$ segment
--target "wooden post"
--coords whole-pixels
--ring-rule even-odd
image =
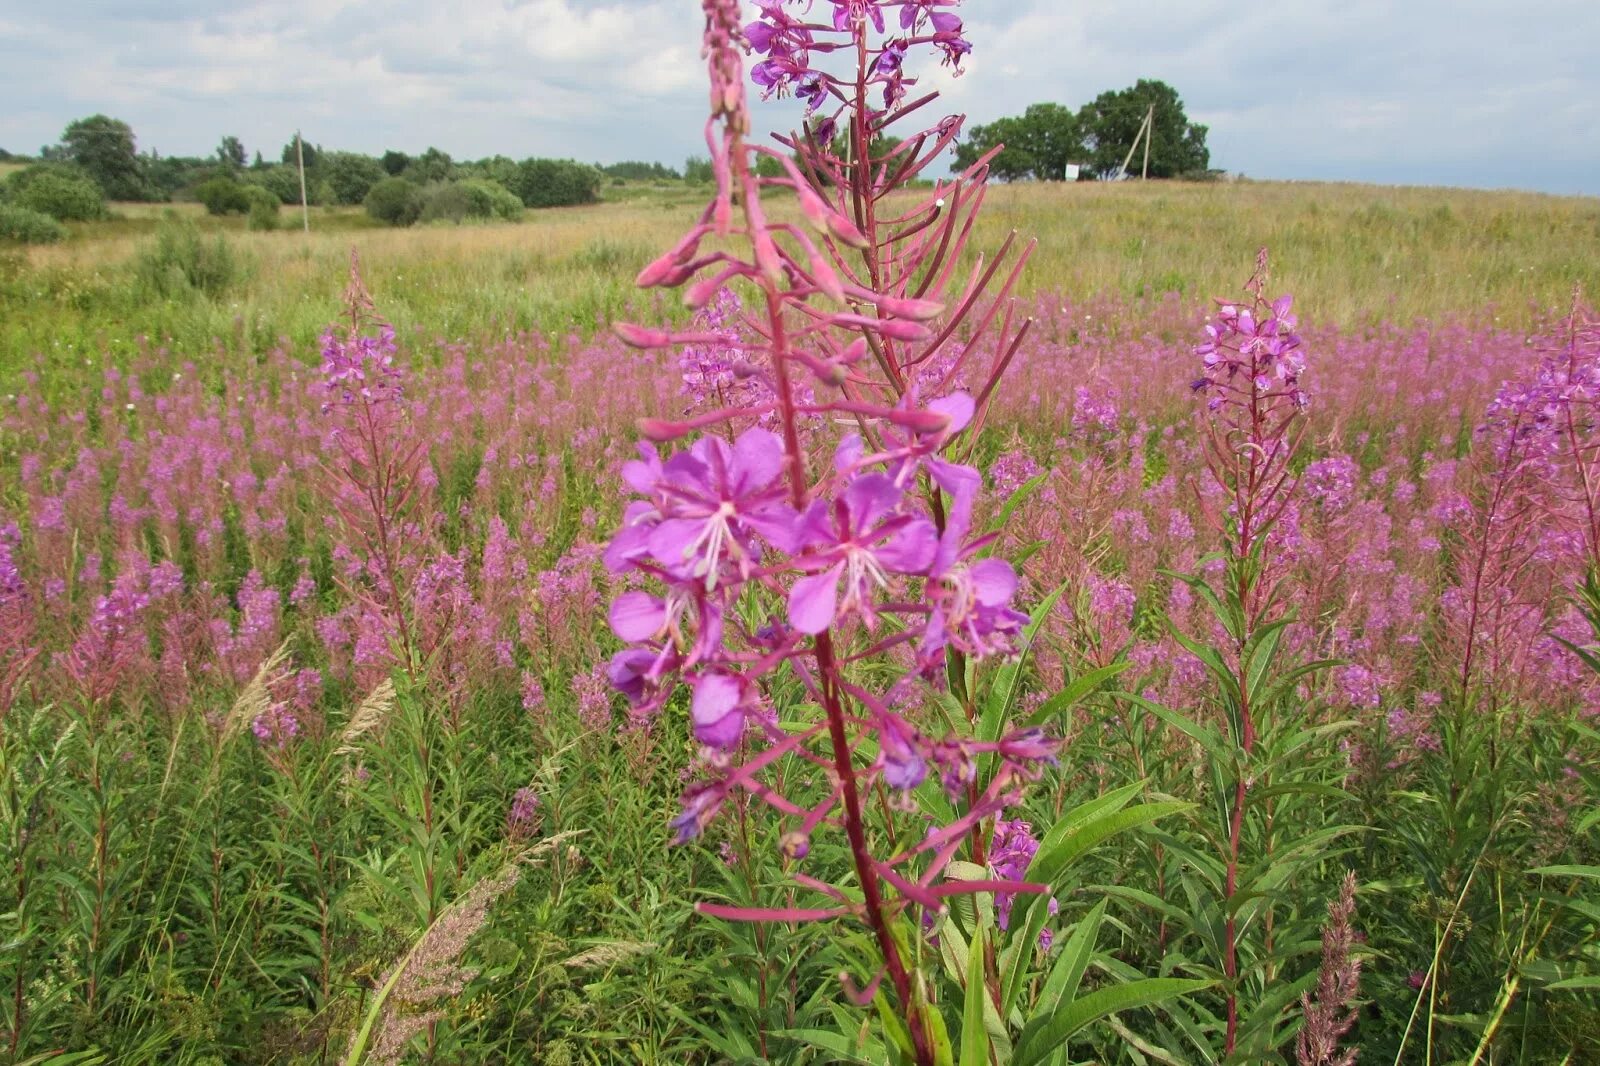
[[[1152,104],[1140,126],[1120,168],[1120,173],[1125,176],[1133,155],[1139,146],[1141,139],[1145,141],[1145,175],[1147,179],[1149,143],[1149,135],[1153,128],[1153,104]]]
[[[1144,148],[1142,174],[1141,180],[1148,181],[1148,170],[1151,140],[1153,136],[1153,117],[1154,107],[1153,102],[1148,109],[1144,124]]]
[[[296,131],[296,148],[302,204],[303,228],[305,232],[309,233],[309,213],[303,154],[303,144],[300,131]]]

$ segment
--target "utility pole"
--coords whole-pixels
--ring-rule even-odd
[[[1141,181],[1147,181],[1151,140],[1153,135],[1153,120],[1154,104],[1152,103],[1148,109],[1144,124],[1145,134],[1142,173]]]
[[[309,214],[303,152],[303,144],[301,134],[297,129],[296,134],[296,148],[302,204],[303,224],[303,230],[309,234]]]
[[[1120,168],[1120,173],[1125,175],[1134,153],[1138,148],[1142,139],[1144,143],[1144,155],[1142,180],[1148,180],[1148,167],[1151,135],[1153,131],[1153,117],[1154,107],[1153,103],[1147,108],[1147,113],[1142,122]]]

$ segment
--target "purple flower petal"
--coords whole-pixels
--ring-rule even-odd
[[[612,603],[609,613],[609,621],[614,633],[622,640],[632,642],[647,640],[657,635],[666,623],[666,607],[663,601],[643,591],[630,591],[621,595]]]
[[[691,715],[695,737],[702,743],[712,747],[723,748],[730,747],[738,741],[744,732],[743,687],[738,678],[722,672],[708,672],[695,680],[691,706]]]
[[[834,470],[839,473],[846,473],[858,463],[863,453],[864,447],[861,435],[853,432],[846,435],[840,442],[835,451],[834,460]]]
[[[783,467],[784,451],[781,439],[770,431],[752,427],[739,436],[734,445],[733,469],[736,473],[734,479],[742,491],[747,492],[770,485],[779,475]]]
[[[788,613],[791,624],[799,631],[811,635],[823,632],[832,624],[837,610],[837,587],[844,565],[842,561],[822,573],[800,579],[791,590],[788,606]]]
[[[970,571],[976,599],[980,604],[990,607],[1004,606],[1010,602],[1018,587],[1018,581],[1015,572],[1009,563],[1001,559],[989,558],[977,562],[971,566]]]
[[[852,480],[843,492],[843,498],[850,515],[854,533],[866,531],[898,504],[902,495],[900,488],[887,475],[880,473],[871,473],[861,475]]]
[[[975,404],[970,394],[959,392],[931,401],[927,406],[929,410],[947,416],[951,421],[944,432],[944,436],[951,436],[961,431],[971,422],[975,412]]]
[[[873,552],[876,558],[889,569],[902,573],[924,573],[933,562],[938,548],[938,532],[933,523],[925,518],[918,517],[901,527]]]
[[[914,733],[897,719],[887,717],[880,719],[879,739],[884,781],[892,787],[903,790],[915,788],[925,779],[927,770],[925,760],[915,746]]]
[[[662,565],[673,568],[682,568],[690,558],[690,551],[704,528],[705,522],[691,519],[672,519],[659,523],[650,533],[648,539],[649,551]]]

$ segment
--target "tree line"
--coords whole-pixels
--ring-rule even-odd
[[[1178,91],[1162,81],[1141,79],[1132,87],[1104,92],[1076,111],[1055,102],[1030,105],[1022,115],[1001,118],[986,124],[971,126],[956,150],[957,167],[965,168],[999,145],[1003,147],[991,161],[991,174],[1002,180],[1064,180],[1069,164],[1079,166],[1079,180],[1102,180],[1116,176],[1146,117],[1154,111],[1149,143],[1149,176],[1153,178],[1202,178],[1211,176],[1206,126],[1188,121]],[[1143,147],[1128,169],[1141,169]]]
[[[238,136],[223,136],[214,154],[199,158],[139,151],[131,125],[100,113],[68,124],[58,144],[45,146],[35,161],[0,150],[0,162],[34,163],[0,185],[0,201],[16,211],[33,211],[61,222],[104,217],[106,201],[159,202],[196,199],[214,214],[247,213],[269,225],[279,206],[301,203],[303,161],[305,201],[312,205],[365,205],[372,216],[395,226],[439,219],[514,217],[523,209],[594,203],[605,180],[682,180],[678,172],[659,163],[631,161],[599,166],[566,159],[492,157],[462,161],[433,146],[416,156],[392,149],[376,157],[291,139],[270,159],[257,150],[252,157]]]

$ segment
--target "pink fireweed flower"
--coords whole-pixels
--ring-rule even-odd
[[[691,717],[695,736],[701,743],[713,748],[728,748],[736,744],[743,734],[749,701],[749,684],[739,676],[721,671],[710,671],[695,679],[692,686]]]
[[[537,791],[531,787],[522,787],[515,792],[507,812],[506,821],[506,830],[508,838],[514,842],[525,841],[534,834],[540,803]]]
[[[1004,879],[1023,880],[1039,846],[1039,841],[1033,836],[1031,823],[1020,819],[997,819],[990,850],[990,864],[996,875]],[[996,895],[997,920],[1001,929],[1007,929],[1016,893],[1003,892]],[[1059,902],[1052,896],[1047,904],[1050,915],[1058,914]],[[1047,950],[1050,944],[1049,931],[1041,930],[1040,945]]]
[[[774,433],[755,427],[741,434],[731,447],[718,437],[704,437],[687,452],[679,452],[666,462],[657,485],[659,519],[650,530],[645,547],[660,566],[677,577],[701,581],[712,591],[729,563],[745,574],[759,556],[756,535],[787,541],[793,526],[794,512],[784,501],[786,491],[778,482],[783,460],[783,444]]]
[[[1269,314],[1261,308],[1242,307],[1234,303],[1220,302],[1215,318],[1204,327],[1208,339],[1193,350],[1202,360],[1205,375],[1194,383],[1195,390],[1210,393],[1210,406],[1215,410],[1241,395],[1241,387],[1261,393],[1275,393],[1287,397],[1298,410],[1307,407],[1307,397],[1300,387],[1300,377],[1306,367],[1301,338],[1294,331],[1299,322],[1292,312],[1292,297],[1285,294],[1272,303]]]
[[[828,629],[839,614],[856,614],[871,627],[876,617],[872,604],[874,596],[889,585],[889,573],[920,574],[933,562],[939,532],[931,521],[917,514],[895,513],[904,494],[887,475],[870,473],[857,476],[831,505],[818,499],[799,521],[799,539],[810,551],[801,560],[806,569],[827,568],[795,583],[789,596],[789,619],[801,633],[816,634]],[[838,596],[842,580],[844,596]]]
[[[976,294],[953,296],[951,270],[969,232],[942,198],[982,184],[987,161],[969,168],[891,228],[905,235],[874,242],[865,235],[880,221],[872,204],[934,161],[959,132],[959,117],[945,120],[878,159],[851,160],[832,149],[835,120],[846,115],[853,135],[881,130],[876,100],[897,104],[910,86],[907,55],[923,44],[956,61],[966,50],[949,4],[916,0],[899,36],[888,36],[886,14],[905,0],[829,0],[833,26],[799,3],[760,0],[758,20],[745,25],[738,0],[703,0],[712,107],[705,133],[717,189],[696,227],[640,274],[641,285],[685,286],[685,303],[700,310],[729,284],[755,294],[740,320],[737,379],[763,385],[759,403],[718,390],[717,410],[640,421],[642,435],[663,445],[691,440],[668,455],[647,448],[622,474],[636,494],[605,557],[626,588],[610,608],[611,629],[629,645],[611,659],[606,674],[640,711],[658,710],[684,684],[700,761],[673,827],[679,843],[696,838],[735,792],[769,806],[783,823],[779,846],[786,862],[804,862],[812,833],[827,826],[846,830],[859,903],[812,880],[824,906],[768,910],[702,905],[705,911],[754,920],[819,920],[853,913],[870,927],[883,959],[883,979],[907,1014],[917,1062],[934,1062],[903,954],[889,928],[897,912],[960,892],[994,891],[940,880],[961,848],[981,848],[981,829],[1055,751],[1043,735],[1012,733],[1000,741],[925,737],[913,709],[933,703],[946,681],[937,667],[949,647],[976,657],[1010,652],[1024,617],[1012,607],[1019,581],[1007,562],[980,557],[990,539],[969,537],[981,475],[942,456],[969,427],[981,427],[994,386],[1025,334],[1008,309],[998,320],[998,354],[971,396],[959,383],[981,373],[978,340],[1008,302],[1020,261],[969,329],[961,330]],[[865,792],[878,786],[904,794],[927,786],[931,767],[961,787],[950,823],[905,839],[903,854],[875,857]],[[787,150],[750,148],[744,57],[750,48],[762,56],[749,77],[768,94],[796,93],[812,110],[837,100],[840,110],[779,143]],[[619,332],[647,344],[701,345],[722,335],[628,328]],[[794,199],[802,222],[774,223],[765,214],[770,190]],[[814,56],[855,58],[858,69],[841,78],[812,65]],[[827,464],[829,426],[851,425]],[[763,178],[755,167],[757,153],[780,164],[780,173]],[[718,251],[696,259],[707,233],[721,237]],[[915,804],[907,794],[890,806],[908,812]]]
[[[252,732],[263,746],[274,748],[280,751],[287,749],[290,745],[301,733],[301,725],[298,717],[286,704],[276,703],[252,721]]]
[[[395,331],[385,322],[376,336],[352,334],[342,338],[331,328],[321,337],[322,373],[326,387],[343,405],[359,402],[380,403],[400,398],[403,394],[401,369],[395,363],[396,350]]]

